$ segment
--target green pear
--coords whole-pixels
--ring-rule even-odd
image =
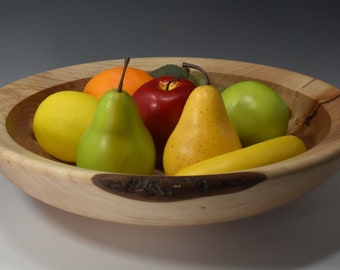
[[[221,95],[215,87],[211,85],[201,85],[194,89],[188,98],[184,107],[180,118],[175,128],[168,139],[164,150],[163,159],[164,170],[166,175],[173,175],[183,168],[206,159],[241,148],[241,144],[238,135],[229,120]]]
[[[148,130],[145,126],[140,116],[136,105],[133,99],[126,91],[122,90],[120,84],[119,88],[110,90],[103,95],[99,101],[92,121],[87,129],[83,134],[78,145],[76,165],[79,167],[109,172],[117,173],[136,174],[149,175],[153,173],[156,159],[156,154],[154,142]]]

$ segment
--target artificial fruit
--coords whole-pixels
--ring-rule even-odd
[[[175,128],[168,139],[164,150],[163,159],[164,170],[166,175],[173,175],[185,167],[208,158],[215,156],[241,148],[241,144],[238,136],[228,119],[227,114],[221,95],[215,87],[209,84],[207,75],[207,84],[196,87],[191,93],[183,109],[182,114]]]
[[[33,118],[33,130],[35,138],[40,146],[50,155],[62,161],[73,163],[76,161],[76,157],[77,149],[80,138],[92,120],[98,101],[94,96],[75,90],[64,90],[50,95],[41,102],[36,111]]]
[[[282,98],[271,88],[265,84],[255,81],[243,81],[231,85],[221,93],[229,118],[240,138],[243,147],[251,145],[256,143],[287,134],[288,124],[290,116],[290,110]]]
[[[162,168],[163,151],[167,140],[177,123],[181,115],[183,108],[188,97],[192,91],[196,86],[190,81],[184,78],[178,78],[171,76],[161,76],[147,82],[137,89],[137,91],[133,94],[133,98],[139,110],[139,112],[144,123],[150,132],[155,143],[157,156],[157,167]]]
[[[78,146],[77,159],[77,166],[79,167],[116,173],[139,174],[149,175],[153,173],[156,157],[154,144],[151,135],[141,119],[133,98],[125,91],[121,89],[125,71],[129,61],[127,57],[124,67],[120,83],[117,89],[110,90],[103,95],[99,101],[93,120],[82,136]]]
[[[299,138],[293,135],[285,135],[258,143],[230,152],[207,159],[184,168],[175,174],[176,176],[193,175],[202,175],[226,173],[240,170],[249,169],[274,163],[299,155],[307,150],[303,141]]]

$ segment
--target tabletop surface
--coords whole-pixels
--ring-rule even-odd
[[[309,75],[334,85],[340,89],[339,63],[340,57],[340,8],[336,1],[212,1],[203,4],[197,1],[172,1],[166,5],[161,1],[66,1],[14,1],[3,4],[0,10],[0,87],[21,78],[47,70],[70,65],[126,57],[185,56],[219,58],[258,63],[282,68]],[[0,269],[12,270],[103,269],[165,269],[337,269],[340,264],[340,214],[340,170],[318,188],[300,199],[278,209],[256,216],[225,223],[198,226],[168,227],[137,226],[99,221],[65,212],[33,199],[0,174]]]

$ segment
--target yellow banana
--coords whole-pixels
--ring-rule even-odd
[[[207,159],[184,168],[176,173],[175,176],[215,174],[224,173],[240,170],[253,168],[270,164],[290,158],[306,151],[307,150],[301,139],[293,135],[285,135],[249,146]]]

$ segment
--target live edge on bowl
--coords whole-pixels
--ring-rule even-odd
[[[201,66],[207,71],[212,81],[219,86],[226,87],[236,82],[249,79],[263,82],[272,87],[282,97],[292,110],[288,133],[296,135],[303,140],[308,150],[302,154],[284,161],[261,167],[227,174],[169,177],[158,171],[149,176],[115,174],[83,169],[56,160],[44,152],[34,139],[32,128],[32,119],[35,111],[42,100],[54,92],[69,89],[81,90],[89,79],[102,70],[122,65],[122,59],[104,61],[82,64],[51,70],[27,77],[0,88],[1,111],[0,128],[0,169],[2,174],[27,194],[45,203],[72,213],[100,220],[141,225],[194,225],[229,221],[259,214],[280,207],[297,199],[314,189],[335,174],[340,167],[340,90],[332,85],[312,77],[291,71],[273,67],[251,63],[218,59],[178,57],[132,58],[129,65],[149,71],[166,64],[181,64],[185,61]]]

